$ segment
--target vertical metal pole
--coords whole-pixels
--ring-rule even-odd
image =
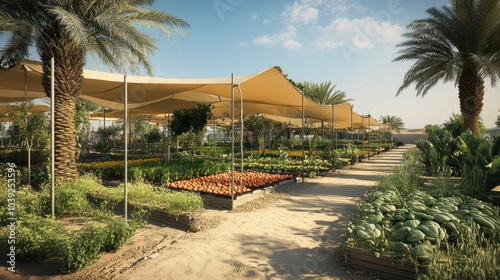
[[[124,175],[125,173],[124,180],[124,214],[125,222],[127,222],[128,218],[128,185],[127,187],[128,181],[128,94],[127,79],[127,75],[125,72],[124,77],[124,141]]]
[[[241,124],[240,137],[240,145],[241,163],[241,167],[240,186],[240,194],[242,194],[243,175],[244,171],[244,165],[243,167],[244,159],[243,155],[244,151],[243,144],[244,136],[243,138],[244,128],[244,120],[243,115],[244,111],[243,110],[243,94],[239,86],[238,85],[238,89],[240,93],[240,120]]]
[[[335,149],[334,144],[334,133],[335,135],[334,124],[335,119],[334,116],[334,104],[332,104],[332,127],[331,125],[332,129],[332,157]]]
[[[304,135],[305,131],[304,128],[305,122],[304,103],[304,92],[300,92],[302,93],[302,127],[301,134],[302,150],[302,154],[301,159],[302,165],[301,174],[302,182],[304,182],[304,162],[305,158],[304,141]]]
[[[235,178],[234,167],[234,137],[234,128],[235,130],[234,121],[234,109],[235,111],[234,104],[234,78],[232,73],[231,75],[231,121],[232,119],[231,126],[231,209],[234,209],[234,182]]]
[[[25,68],[23,64],[24,76],[24,99],[25,97],[24,103],[24,107],[25,107],[23,111],[25,124],[27,128],[28,126],[28,116],[27,95],[27,71],[26,66]],[[28,174],[27,175],[28,185],[31,185],[31,149],[28,137],[26,137],[27,158],[27,165],[28,169],[27,170]]]
[[[167,114],[167,161],[170,161],[170,130],[169,125],[168,127],[170,120],[169,122],[170,114]]]
[[[364,130],[365,132],[364,124],[364,120],[366,117],[366,115],[361,115],[362,119],[362,125],[361,129],[362,137],[362,153],[364,154],[365,149],[365,145],[364,141],[365,143]],[[359,135],[358,133],[358,137],[359,139]]]
[[[51,59],[51,212],[52,218],[55,218],[55,76],[54,78],[55,72],[55,65],[54,56]]]
[[[371,125],[370,127],[371,121],[370,122],[371,117],[370,112],[368,115],[368,141],[367,139],[368,147],[368,158],[370,158],[371,147],[370,146],[370,141]]]
[[[216,146],[217,130],[217,119],[215,119],[214,122],[214,156],[218,155],[217,154]]]
[[[351,109],[350,120],[350,124],[351,138],[352,142],[354,140],[353,135],[353,106],[351,103]]]
[[[164,125],[163,129],[165,130],[163,130],[165,145],[165,157],[168,158],[167,151],[168,147],[167,138],[168,140],[167,131],[167,114],[164,114]]]

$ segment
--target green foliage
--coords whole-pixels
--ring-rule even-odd
[[[440,129],[431,132],[427,137],[427,139],[422,139],[416,142],[416,146],[421,152],[420,160],[425,166],[425,170],[427,175],[435,176],[448,173],[450,170],[450,166],[446,163],[451,155],[451,151],[452,147],[451,143],[453,139],[450,133],[445,130]]]
[[[82,186],[82,182],[77,180],[75,181],[61,184],[55,187],[55,203],[54,207],[56,216],[60,217],[63,216],[84,216],[89,214],[92,210],[92,206],[87,198],[85,190]],[[48,184],[43,186],[41,196],[42,212],[47,215],[51,213],[51,208],[50,187]]]
[[[380,122],[385,125],[389,125],[389,129],[392,130],[394,130],[399,133],[404,127],[404,123],[402,119],[400,117],[392,115],[386,115],[380,117]]]
[[[148,143],[157,143],[161,141],[162,137],[162,136],[158,127],[153,127],[149,132],[144,135],[144,137]]]
[[[188,132],[200,133],[204,129],[206,125],[208,120],[212,117],[211,109],[212,105],[198,104],[195,108],[189,109],[182,109],[174,110],[170,125],[171,131],[176,135],[181,135]]]
[[[103,153],[110,153],[111,149],[117,147],[119,139],[121,139],[121,133],[123,129],[122,127],[115,125],[104,127],[99,127],[96,132],[97,139],[94,145],[94,149],[98,152]]]
[[[382,191],[387,190],[396,190],[402,194],[407,194],[416,190],[423,186],[423,182],[420,176],[420,170],[422,170],[422,166],[418,158],[418,152],[414,150],[410,150],[405,154],[403,163],[399,166],[395,168],[391,174],[385,175],[378,177],[377,182],[377,189]]]
[[[322,105],[342,104],[353,100],[346,98],[346,93],[340,90],[335,90],[336,85],[331,86],[331,81],[326,81],[328,82],[323,82],[319,84],[317,83],[304,82],[303,85],[304,86],[303,91],[306,97],[312,101]]]
[[[157,187],[145,182],[139,180],[128,184],[128,203],[133,206],[135,211],[142,212],[135,215],[138,217],[145,217],[148,211],[157,210],[176,217],[188,212],[193,212],[203,207],[203,202],[201,198],[198,194],[190,192],[184,192],[172,191],[164,187]],[[76,180],[76,184],[89,196],[100,201],[103,207],[109,207],[113,208],[124,199],[124,186],[121,184],[115,187],[106,187],[99,183],[96,178],[90,175],[85,175]]]
[[[16,260],[31,261],[38,261],[46,259],[53,255],[54,250],[53,249],[54,245],[61,241],[64,237],[66,233],[65,229],[54,220],[52,219],[29,214],[22,217],[16,225],[15,234]],[[0,247],[7,246],[9,231],[4,228],[1,232],[0,240],[1,244]]]
[[[499,271],[500,255],[500,243],[485,237],[476,224],[473,223],[469,225],[470,230],[466,233],[462,233],[458,239],[456,244],[446,244],[446,251],[439,252],[437,257],[426,267],[427,273],[419,276],[418,279],[426,280],[445,279],[500,279]]]
[[[93,225],[89,225],[78,231],[73,233],[57,244],[55,249],[57,256],[61,263],[61,267],[60,268],[63,273],[71,273],[79,270],[94,260],[98,258],[99,254],[104,250],[104,244],[106,239],[105,230],[101,227]]]
[[[445,130],[449,131],[454,138],[458,137],[459,136],[464,132],[467,130],[464,127],[463,119],[461,115],[456,113],[453,113],[451,117],[445,122],[444,122],[442,126]],[[484,124],[481,119],[479,119],[478,124],[478,129],[476,133],[476,135],[483,135],[487,130],[486,126]]]
[[[484,195],[485,191],[488,191],[487,186],[487,173],[484,169],[478,166],[465,166],[463,170],[463,176],[460,182],[459,188],[462,194],[476,198],[480,199],[484,199]]]

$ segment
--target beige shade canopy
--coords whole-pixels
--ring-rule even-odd
[[[19,107],[20,109],[20,106],[15,104],[11,105],[7,104],[0,104],[0,114],[4,114],[10,112],[8,111],[17,110]],[[51,108],[45,105],[34,105],[30,107],[29,112],[49,112]]]
[[[256,74],[223,78],[197,79],[182,79],[130,76],[126,76],[127,86],[129,116],[169,114],[175,110],[192,108],[199,104],[213,104],[213,118],[230,117],[232,89],[234,90],[235,104],[235,118],[239,117],[240,101],[243,97],[243,114],[262,114],[299,120],[302,116],[302,101],[304,101],[304,116],[311,122],[332,121],[332,105],[319,105],[306,98],[302,99],[302,95],[289,81],[283,73],[280,67],[274,66]],[[84,70],[84,86],[81,97],[113,110],[106,113],[106,118],[123,118],[124,96],[124,75],[90,70]],[[0,102],[25,101],[24,84],[24,74],[26,70],[27,84],[26,100],[31,100],[45,96],[41,82],[42,68],[40,62],[30,61],[24,61],[23,63],[0,72]],[[335,128],[345,128],[351,126],[351,105],[347,103],[334,106]],[[355,117],[353,121],[353,127],[361,127],[361,118]],[[104,118],[96,112],[95,119]]]

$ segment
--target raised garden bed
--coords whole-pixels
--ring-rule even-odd
[[[417,275],[426,273],[425,266],[418,266],[418,269],[412,264],[405,263],[403,264],[395,262],[393,258],[386,256],[375,257],[373,253],[356,248],[348,248],[345,252],[345,261],[346,265],[372,273],[381,277],[384,279],[392,280],[396,280],[417,279]]]
[[[269,186],[257,189],[251,190],[251,191],[235,197],[234,203],[231,202],[231,197],[221,195],[207,194],[201,194],[204,204],[206,208],[212,208],[228,210],[232,210],[237,207],[245,203],[261,197],[266,195],[274,191],[283,191],[290,187],[294,186],[298,179],[293,178],[281,181]]]

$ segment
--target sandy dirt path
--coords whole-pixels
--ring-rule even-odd
[[[149,225],[137,233],[126,246],[114,253],[102,255],[99,260],[75,274],[62,276],[53,274],[48,271],[44,274],[34,273],[17,274],[16,279],[211,279],[374,279],[367,274],[344,267],[341,252],[342,243],[347,224],[351,221],[356,209],[356,203],[360,201],[364,193],[374,187],[376,176],[390,171],[401,162],[403,153],[410,147],[404,146],[379,155],[346,170],[323,177],[308,179],[304,183],[298,184],[286,193],[274,195],[277,199],[270,198],[255,204],[254,209],[245,209],[241,211],[207,210],[201,214],[200,219],[210,226],[199,232],[191,233],[155,225]]]

